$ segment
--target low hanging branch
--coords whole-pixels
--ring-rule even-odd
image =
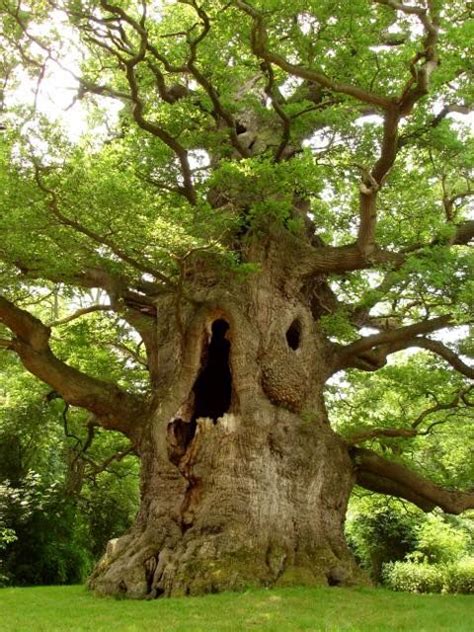
[[[418,337],[410,342],[408,346],[421,348],[432,352],[441,357],[459,372],[463,374],[470,379],[474,379],[474,369],[462,361],[460,357],[441,342],[422,337]],[[399,349],[394,349],[389,352],[392,352]]]
[[[90,376],[68,365],[53,354],[49,344],[51,330],[38,319],[0,295],[0,322],[8,328],[14,335],[8,348],[16,353],[27,370],[57,391],[69,404],[84,408],[93,413],[105,428],[117,430],[130,436],[139,430],[140,424],[146,413],[146,404],[141,398],[126,392],[113,384]]]
[[[462,492],[445,489],[420,476],[399,463],[395,463],[381,457],[371,450],[360,448],[352,448],[351,455],[355,466],[356,482],[361,486],[374,492],[392,495],[398,497],[403,498],[415,504],[424,511],[431,511],[434,507],[439,507],[448,513],[459,514],[468,509],[474,508],[474,492]]]

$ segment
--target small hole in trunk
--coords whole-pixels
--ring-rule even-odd
[[[341,586],[341,581],[332,577],[333,576],[329,576],[328,579],[328,585],[331,587]]]
[[[191,423],[195,424],[197,419],[204,417],[210,418],[215,422],[229,410],[232,396],[232,378],[229,364],[230,342],[225,336],[230,326],[224,319],[218,319],[212,323],[212,334],[203,366],[193,388],[194,396],[194,413]]]
[[[296,350],[300,347],[301,333],[301,325],[299,320],[295,319],[292,323],[288,329],[286,333],[286,337],[288,345],[292,350]]]
[[[332,567],[327,574],[327,578],[328,586],[333,587],[343,586],[346,574],[342,568],[338,567]]]

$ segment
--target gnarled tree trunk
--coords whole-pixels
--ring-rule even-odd
[[[292,286],[282,258],[269,250],[260,272],[237,283],[229,280],[201,285],[201,300],[189,307],[168,303],[157,307],[163,329],[157,339],[169,341],[157,351],[160,380],[157,386],[159,404],[144,425],[137,447],[142,460],[141,508],[135,524],[128,534],[110,544],[89,583],[99,593],[123,592],[132,597],[192,594],[258,585],[311,584],[349,584],[362,578],[346,546],[343,533],[345,511],[354,480],[353,467],[345,444],[329,427],[321,392],[329,371],[328,354],[303,285]]]

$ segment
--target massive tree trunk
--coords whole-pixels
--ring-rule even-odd
[[[141,507],[135,524],[127,535],[109,544],[108,551],[95,570],[89,584],[99,593],[124,593],[131,597],[194,594],[258,585],[313,584],[349,584],[362,578],[347,548],[342,531],[347,503],[355,479],[347,447],[329,426],[321,392],[329,371],[328,350],[312,313],[310,293],[286,273],[285,258],[268,248],[261,261],[261,270],[237,282],[202,273],[200,288],[194,278],[194,301],[171,302],[158,305],[159,339],[168,341],[156,351],[160,378],[156,385],[158,403],[136,442],[142,463]]]

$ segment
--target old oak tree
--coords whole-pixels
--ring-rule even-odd
[[[466,378],[453,400],[435,403],[434,409],[467,407],[471,403],[467,380],[474,375],[454,336],[469,324],[469,244],[474,231],[468,212],[473,151],[468,128],[470,100],[468,53],[470,2],[435,0],[291,0],[44,0],[2,1],[3,98],[1,235],[1,346],[72,406],[90,411],[94,424],[126,434],[141,460],[141,506],[132,530],[111,544],[89,581],[96,592],[137,597],[186,594],[289,583],[344,585],[364,581],[343,539],[347,503],[354,485],[402,498],[428,511],[436,507],[456,514],[474,506],[474,493],[441,486],[397,459],[385,457],[374,439],[418,436],[428,432],[433,406],[414,420],[403,419],[394,427],[363,427],[344,439],[330,426],[323,396],[328,379],[344,388],[344,371],[378,371],[392,354],[413,348]],[[128,353],[123,372],[146,367],[146,381],[85,372],[62,340],[69,327],[83,322],[88,345],[96,342],[86,324],[95,318],[114,324],[118,343],[110,353]],[[39,110],[42,87],[55,72],[74,81],[71,112],[89,113],[89,130],[73,140]],[[70,307],[70,314],[49,323],[41,306],[46,292],[57,292]],[[18,104],[18,83],[27,79],[34,87],[34,102]],[[98,301],[79,302],[93,287]]]

